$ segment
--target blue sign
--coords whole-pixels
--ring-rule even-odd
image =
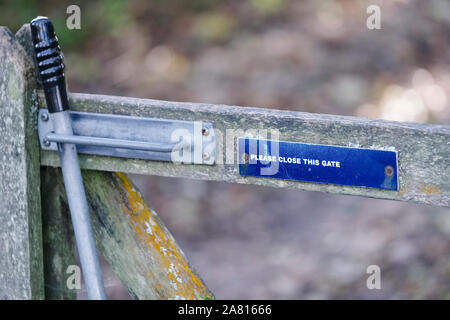
[[[389,190],[398,190],[397,156],[397,152],[393,151],[357,148],[290,142],[244,138],[238,138],[239,174],[243,176],[249,176],[310,182],[382,189]]]

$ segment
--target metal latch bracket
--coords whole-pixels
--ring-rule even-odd
[[[212,123],[197,121],[189,121],[141,117],[70,111],[74,136],[59,135],[54,133],[51,117],[47,109],[40,109],[38,117],[38,130],[40,145],[43,150],[57,150],[57,143],[69,143],[76,144],[78,153],[126,158],[180,162],[178,163],[213,165],[216,159],[216,145],[215,130]]]

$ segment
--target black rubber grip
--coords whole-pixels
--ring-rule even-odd
[[[55,34],[53,25],[47,17],[38,17],[31,21],[31,31],[34,49],[36,57],[39,74],[41,79],[45,94],[48,109],[50,113],[63,111],[69,109],[65,81],[63,60],[57,38]]]

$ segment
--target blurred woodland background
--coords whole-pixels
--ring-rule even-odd
[[[450,124],[450,2],[446,0],[389,0],[384,1],[340,0],[229,0],[75,1],[1,0],[0,5],[0,25],[6,25],[14,32],[37,15],[45,15],[52,19],[65,56],[69,90],[75,92],[132,96],[143,98],[227,104],[442,124]],[[147,176],[133,176],[134,181],[171,231],[191,262],[218,299],[291,299],[450,298],[450,209],[381,200],[251,186]],[[67,30],[66,7],[76,3],[81,9],[81,30]],[[372,4],[380,5],[382,30],[366,29],[367,7]],[[127,298],[128,294],[110,270],[106,273],[109,298]],[[373,263],[381,267],[381,290],[368,290],[366,268]]]

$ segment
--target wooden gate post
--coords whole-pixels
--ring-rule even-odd
[[[24,50],[15,37],[6,27],[0,27],[0,299],[44,299],[43,265],[40,190],[40,170],[39,147],[36,130],[37,94],[33,61],[28,58]]]

